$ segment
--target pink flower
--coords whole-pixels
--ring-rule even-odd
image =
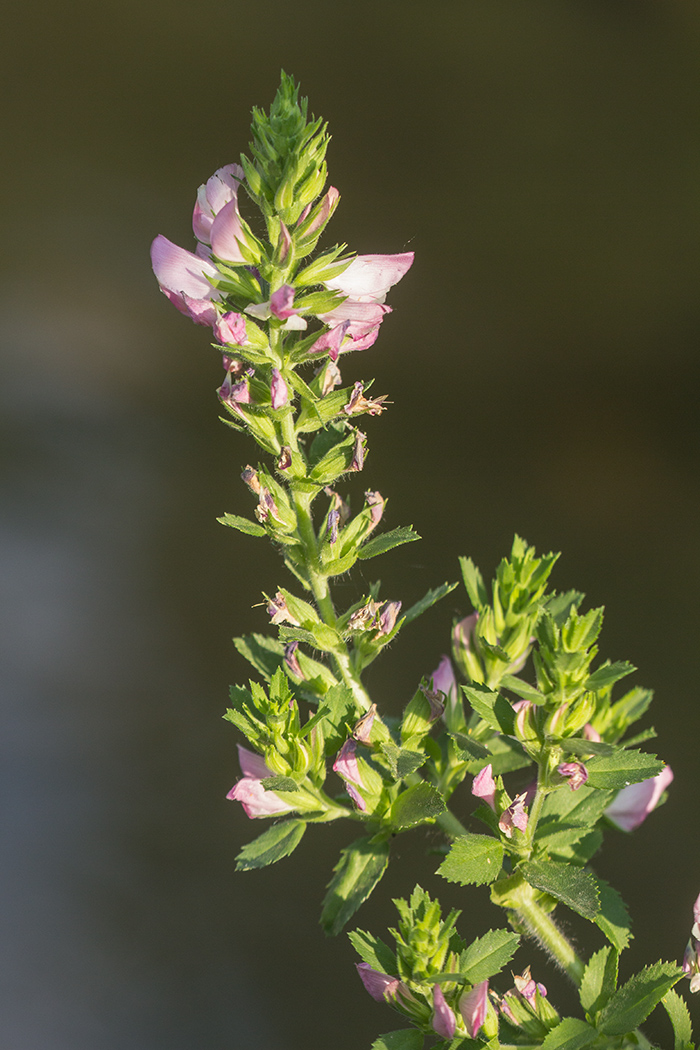
[[[486,1019],[488,1004],[488,979],[473,987],[471,991],[462,994],[458,1006],[470,1038],[474,1039]]]
[[[378,625],[378,631],[379,635],[388,635],[394,628],[402,606],[401,601],[388,601],[382,606],[379,614]]]
[[[496,784],[492,774],[492,764],[490,763],[477,773],[473,780],[472,789],[472,794],[476,797],[484,800],[495,813],[495,800]]]
[[[537,990],[543,998],[547,996],[547,988],[542,983],[536,983],[531,976],[530,968],[528,965],[521,975],[514,976],[514,980],[515,986],[519,994],[534,1006],[536,997]]]
[[[153,270],[163,293],[181,313],[189,317],[196,323],[204,325],[212,325],[216,322],[217,314],[214,302],[219,300],[220,296],[207,278],[218,278],[218,271],[211,262],[174,244],[162,235],[158,235],[154,240],[151,247],[151,258]]]
[[[454,1037],[456,1028],[456,1018],[454,1012],[447,1004],[440,985],[436,984],[433,989],[433,1000],[434,1010],[431,1019],[431,1023],[434,1031],[443,1038],[450,1040]]]
[[[271,295],[270,301],[270,311],[279,319],[285,320],[292,316],[296,315],[300,312],[293,308],[292,304],[294,300],[294,289],[288,285],[283,285]]]
[[[375,970],[366,963],[356,963],[356,968],[367,992],[377,1001],[389,1001],[395,999],[399,989],[406,989],[399,978],[390,976]]]
[[[241,802],[248,818],[253,818],[278,815],[290,811],[294,808],[273,792],[265,790],[260,781],[272,774],[261,756],[237,744],[242,776],[225,798]]]
[[[479,617],[478,612],[474,612],[457,623],[453,630],[453,643],[455,650],[471,651],[473,648],[473,632]]]
[[[237,215],[237,196],[240,183],[244,178],[243,168],[236,164],[229,164],[219,169],[198,189],[192,222],[194,234],[198,241],[208,246],[212,246],[212,230],[217,217],[227,205],[232,204]],[[217,252],[221,258],[227,257]],[[219,233],[217,229],[217,242],[219,239]]]
[[[272,368],[271,391],[271,401],[273,409],[278,409],[283,407],[287,404],[289,399],[287,386],[280,372],[277,368]]]
[[[443,694],[445,698],[445,705],[448,710],[448,715],[456,706],[458,702],[457,685],[455,676],[451,661],[448,656],[443,655],[438,666],[430,677],[433,690],[437,691]]]
[[[356,757],[357,741],[350,737],[343,745],[334,762],[333,769],[345,782],[347,792],[359,810],[366,811],[366,802],[355,786],[366,787],[361,777]]]
[[[246,324],[245,319],[242,314],[233,311],[229,311],[220,318],[214,325],[214,336],[221,344],[244,345],[246,341]]]
[[[665,766],[661,773],[640,783],[630,785],[619,792],[605,811],[605,815],[620,829],[626,831],[631,831],[639,826],[656,806],[665,790],[674,778],[673,772],[669,766]]]

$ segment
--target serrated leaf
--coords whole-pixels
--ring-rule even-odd
[[[406,623],[409,623],[416,619],[445,596],[457,588],[458,584],[454,583],[451,584],[445,583],[442,585],[429,591],[423,598],[408,609],[404,616]]]
[[[630,920],[626,905],[619,892],[602,879],[596,876],[600,897],[600,911],[595,920],[596,923],[614,947],[620,952],[627,947],[632,936],[630,929]]]
[[[611,756],[595,756],[586,763],[588,772],[587,785],[594,788],[619,790],[632,784],[641,782],[657,775],[664,769],[664,763],[654,756],[642,751],[619,749]]]
[[[234,638],[233,642],[238,652],[268,681],[284,660],[284,647],[279,639],[255,633],[250,635]]]
[[[618,990],[601,1012],[597,1022],[599,1031],[604,1035],[617,1036],[631,1032],[644,1022],[655,1007],[683,975],[683,971],[675,964],[658,962],[637,974]]]
[[[500,694],[482,685],[462,685],[462,690],[473,710],[492,728],[507,735],[512,735],[514,729],[515,713],[510,703]]]
[[[662,1001],[671,1022],[674,1033],[674,1050],[691,1050],[692,1028],[688,1008],[685,1002],[677,992],[671,990],[663,996]]]
[[[594,1042],[598,1037],[598,1032],[585,1022],[577,1018],[564,1018],[555,1028],[549,1032],[541,1046],[541,1050],[583,1050]]]
[[[535,838],[536,843],[548,851],[555,851],[559,848],[577,843],[590,829],[589,824],[562,823],[559,818],[540,820],[537,826]]]
[[[428,754],[401,748],[392,741],[380,743],[381,750],[387,759],[395,779],[400,780],[405,778],[418,769],[427,761]]]
[[[597,828],[570,845],[559,846],[551,851],[554,859],[566,861],[581,867],[585,866],[600,849],[603,842],[603,833]]]
[[[529,884],[551,895],[585,918],[595,921],[600,909],[599,891],[594,876],[590,873],[576,867],[554,861],[529,861],[521,864],[518,869]]]
[[[326,893],[320,922],[327,935],[337,935],[355,912],[371,893],[387,868],[389,857],[389,845],[386,839],[360,838],[342,851]]]
[[[369,933],[359,930],[348,933],[351,943],[364,962],[374,969],[389,975],[395,975],[397,971],[396,954],[380,939]]]
[[[586,681],[585,685],[586,691],[596,692],[611,685],[637,670],[636,666],[624,661],[619,661],[599,667]]]
[[[474,759],[479,760],[490,757],[490,749],[463,733],[456,732],[450,735],[461,752],[464,757],[470,760]]]
[[[236,870],[241,871],[250,870],[263,867],[276,862],[292,853],[300,842],[306,829],[306,823],[301,820],[293,819],[284,821],[269,828],[260,836],[242,848],[237,858]]]
[[[219,523],[236,529],[244,533],[258,537],[266,536],[266,530],[263,526],[244,517],[234,514],[226,513],[216,519]]]
[[[594,954],[589,960],[583,974],[579,991],[581,1004],[586,1013],[593,1017],[603,1008],[615,992],[617,984],[618,953],[611,947],[604,947]]]
[[[489,931],[484,935],[476,940],[460,954],[459,968],[461,976],[471,984],[475,985],[499,973],[510,960],[517,949],[520,940],[519,936],[507,930],[501,929]]]
[[[592,827],[602,816],[612,797],[612,793],[594,789],[586,784],[573,793],[567,786],[563,786],[549,794],[545,800],[542,812],[542,819],[549,817],[556,817],[564,822],[572,824],[587,824]]]
[[[419,535],[410,527],[400,527],[375,537],[361,547],[358,553],[359,560],[366,560],[384,553],[400,545],[422,539]]]
[[[532,759],[526,755],[521,745],[517,740],[499,735],[489,741],[490,758],[492,766],[493,777],[526,767],[532,764]]]
[[[422,1050],[424,1043],[424,1035],[415,1028],[404,1029],[384,1034],[374,1041],[371,1050]]]
[[[401,793],[392,805],[390,819],[395,828],[406,829],[428,821],[432,821],[445,811],[446,807],[443,797],[433,785],[424,781],[419,784],[411,786]]]
[[[461,885],[472,884],[482,885],[491,883],[498,878],[503,863],[504,849],[500,841],[489,836],[469,833],[461,836],[453,843],[449,853],[439,868],[437,873],[441,875],[448,881],[460,883]]]

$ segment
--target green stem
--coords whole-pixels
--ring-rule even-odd
[[[576,985],[580,985],[585,965],[569,941],[551,917],[535,900],[535,892],[529,884],[522,880],[517,886],[509,888],[508,896],[510,899],[507,906],[511,906],[525,927],[551,956],[567,973]]]

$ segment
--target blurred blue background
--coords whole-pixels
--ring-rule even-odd
[[[233,874],[237,849],[261,830],[223,797],[238,775],[234,730],[220,721],[229,684],[248,675],[229,639],[267,624],[259,593],[284,580],[274,552],[215,523],[218,513],[250,511],[239,473],[254,448],[217,422],[220,368],[205,331],[187,323],[159,293],[149,267],[148,246],[157,232],[191,247],[191,212],[197,185],[247,147],[250,106],[270,104],[283,66],[330,124],[329,179],[343,195],[330,235],[360,252],[416,251],[416,265],[389,297],[394,309],[375,348],[344,363],[346,380],[372,377],[395,404],[381,419],[368,421],[370,455],[360,483],[390,496],[387,525],[413,523],[425,540],[387,556],[381,566],[385,594],[408,603],[457,572],[457,555],[469,552],[489,576],[517,530],[540,549],[564,551],[554,581],[608,607],[601,654],[640,666],[635,682],[655,688],[658,749],[677,774],[668,805],[630,838],[611,832],[596,866],[630,902],[636,936],[624,969],[682,955],[698,885],[697,819],[698,443],[700,8],[687,3],[623,0],[601,2],[357,0],[351,3],[128,0],[8,3],[3,7],[3,284],[0,292],[1,564],[3,632],[0,1045],[8,1050],[309,1050],[360,1050],[398,1021],[363,993],[346,938],[327,942],[317,925],[320,898],[348,829],[318,827],[295,857],[259,874]],[[389,898],[409,891],[417,878],[448,905],[463,906],[462,933],[471,937],[501,920],[484,891],[460,891],[436,878],[423,833],[400,838],[393,867],[357,921],[379,933],[394,920]],[[447,648],[452,618],[470,611],[464,592],[456,592],[397,641],[369,679],[384,710],[398,709]],[[572,1005],[570,991],[529,946],[521,954],[564,1009]],[[585,951],[601,942],[572,919],[569,930]],[[364,589],[362,573],[340,584],[348,601]],[[668,1041],[662,1018],[649,1031]]]

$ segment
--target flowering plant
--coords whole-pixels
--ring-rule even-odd
[[[446,840],[437,875],[461,886],[490,887],[491,899],[503,909],[507,926],[470,941],[457,932],[458,911],[443,917],[440,903],[421,887],[396,904],[399,916],[391,947],[372,933],[352,931],[359,977],[370,996],[390,1005],[408,1025],[377,1038],[373,1050],[419,1050],[427,1040],[441,1050],[533,1048],[572,1050],[652,1046],[639,1027],[661,1002],[671,1019],[675,1050],[693,1050],[688,1010],[673,986],[685,975],[700,990],[700,898],[695,904],[693,933],[682,965],[658,961],[620,984],[617,964],[632,935],[620,893],[595,874],[590,864],[610,828],[630,834],[661,802],[674,774],[661,760],[639,748],[654,731],[629,732],[651,703],[651,692],[637,686],[619,694],[619,684],[636,670],[626,662],[597,661],[603,609],[582,610],[583,594],[553,591],[549,579],[558,556],[541,556],[517,535],[490,588],[470,558],[459,559],[470,613],[454,625],[450,652],[422,682],[398,720],[377,709],[363,683],[363,672],[402,629],[458,586],[442,583],[408,610],[373,583],[360,601],[340,609],[330,583],[355,566],[419,538],[410,526],[381,530],[386,500],[370,488],[354,511],[339,487],[366,466],[367,442],[356,417],[382,415],[387,396],[373,396],[366,381],[342,385],[346,354],[371,348],[388,313],[387,293],[411,268],[413,253],[354,256],[343,244],[318,249],[340,195],[326,184],[327,126],[309,115],[292,79],[285,75],[269,113],[253,110],[251,154],[221,168],[198,190],[193,216],[194,253],[157,236],[152,247],[152,264],[162,292],[185,316],[211,329],[225,375],[217,393],[228,425],[251,436],[267,459],[242,471],[254,504],[252,516],[226,512],[222,524],[275,543],[297,586],[264,597],[275,634],[252,633],[235,641],[258,677],[233,688],[227,718],[247,741],[238,745],[241,776],[228,795],[252,818],[270,822],[238,855],[240,871],[279,862],[297,848],[310,825],[344,819],[359,827],[334,868],[320,916],[327,934],[341,932],[387,871],[393,839],[413,828],[438,824]],[[536,942],[580,990],[581,1015],[561,1017],[527,963],[510,980],[501,976],[523,941]],[[554,916],[567,908],[595,924],[605,942],[589,959],[581,959]],[[465,818],[465,797],[452,796],[466,778],[477,807]],[[243,196],[258,220],[244,218]]]

